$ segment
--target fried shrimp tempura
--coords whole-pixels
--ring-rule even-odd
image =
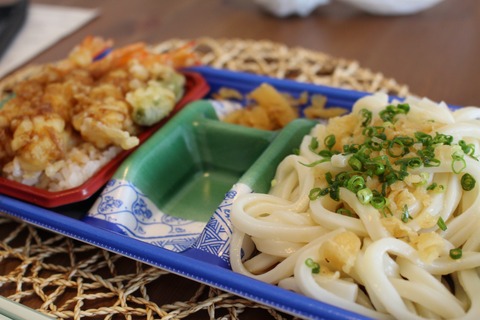
[[[112,144],[117,145],[124,149],[130,149],[138,145],[139,141],[137,137],[131,135],[137,133],[139,130],[133,122],[130,116],[131,110],[131,106],[123,100],[123,94],[119,88],[107,83],[99,85],[91,90],[89,95],[80,97],[78,103],[74,108],[74,114],[72,118],[72,126],[80,133],[84,140],[92,143],[97,147],[102,149]]]
[[[22,167],[28,171],[36,171],[46,167],[52,160],[56,160],[65,152],[70,134],[65,129],[65,121],[57,114],[51,113],[27,118],[19,119],[12,124],[15,128],[12,143],[11,141],[12,151],[16,153],[16,157]]]
[[[138,43],[112,51],[112,41],[94,37],[87,37],[81,44],[73,49],[68,58],[53,64],[46,65],[29,78],[15,84],[12,88],[12,98],[6,102],[0,110],[0,162],[3,176],[23,182],[22,174],[28,175],[30,180],[41,180],[46,168],[66,158],[69,151],[82,143],[89,143],[99,150],[105,150],[114,147],[126,150],[136,147],[139,143],[137,135],[145,129],[146,124],[152,125],[168,115],[183,94],[184,76],[173,69],[189,57],[185,48],[173,53],[151,53],[144,43]],[[143,105],[141,93],[147,88],[151,87],[153,83],[169,93],[159,97],[155,96],[156,100],[165,98],[165,102],[151,106]],[[155,116],[157,118],[136,121],[139,107],[143,114]],[[136,102],[133,106],[126,97],[136,93]],[[151,107],[158,109],[154,112],[143,112]],[[159,107],[165,109],[160,112]]]

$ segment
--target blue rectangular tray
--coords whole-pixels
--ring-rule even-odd
[[[302,318],[315,319],[366,319],[365,317],[312,299],[284,289],[235,273],[229,269],[195,256],[175,252],[90,224],[83,220],[85,215],[99,194],[96,194],[89,199],[75,204],[51,209],[47,209],[6,196],[0,194],[0,210],[10,216],[18,218],[28,223],[107,250],[168,271],[173,273],[220,289]],[[200,73],[207,81],[211,89],[210,93],[217,92],[220,87],[226,87],[236,89],[243,93],[247,93],[265,82],[270,83],[280,91],[289,93],[294,96],[298,96],[303,92],[322,94],[327,97],[328,105],[350,108],[354,102],[367,93],[277,79],[268,77],[203,67],[195,67],[188,70]]]

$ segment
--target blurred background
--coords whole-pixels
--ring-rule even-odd
[[[480,3],[475,0],[445,0],[424,11],[409,15],[374,15],[343,1],[332,0],[329,4],[319,6],[306,16],[292,15],[282,18],[270,13],[252,0],[208,0],[156,1],[148,0],[128,1],[106,0],[32,0],[31,4],[53,4],[100,10],[96,18],[36,57],[34,62],[46,62],[61,58],[87,35],[92,34],[114,39],[119,46],[137,41],[144,41],[154,44],[173,38],[192,39],[202,37],[261,40],[266,39],[293,47],[298,46],[325,53],[334,57],[358,61],[361,66],[382,74],[408,86],[413,93],[459,105],[479,105],[480,93],[476,85],[476,77],[480,72],[478,58],[480,51],[480,41],[478,35],[480,28]]]
[[[166,48],[193,40],[206,45],[197,47],[199,53],[214,55],[208,63],[224,66],[239,60],[236,55],[242,53],[243,66],[275,76],[295,78],[311,72],[313,78],[328,84],[350,88],[369,89],[387,88],[395,93],[412,94],[461,106],[480,106],[480,89],[478,77],[480,73],[480,0],[445,0],[441,1],[421,0],[391,0],[398,3],[418,5],[422,1],[431,2],[432,7],[417,12],[398,12],[398,7],[385,6],[389,1],[383,1],[383,8],[367,0],[360,4],[354,0],[307,1],[312,7],[298,11],[298,3],[287,4],[289,10],[279,10],[280,1],[234,0],[30,0],[24,16],[15,13],[15,37],[6,40],[5,53],[0,59],[0,70],[5,70],[5,75],[25,66],[61,60],[88,35],[92,35],[112,39],[118,47],[140,41]],[[192,309],[195,305],[187,305],[193,295],[206,298],[218,297],[226,309],[241,303],[247,310],[245,318],[282,318],[273,310],[265,310],[260,306],[218,291],[202,289],[198,283],[135,262],[52,234],[47,235],[35,227],[17,224],[8,219],[0,220],[1,232],[0,286],[3,295],[13,296],[34,308],[49,307],[47,296],[32,298],[37,293],[43,293],[44,287],[32,289],[35,279],[24,279],[23,287],[17,283],[20,268],[16,260],[35,261],[44,257],[30,256],[26,245],[39,240],[41,250],[49,251],[48,261],[35,262],[40,274],[46,274],[52,279],[63,279],[76,273],[87,283],[106,279],[112,264],[122,268],[130,284],[137,282],[143,295],[149,288],[149,300],[133,307],[148,307],[151,315],[158,310],[157,306]],[[102,287],[103,283],[95,288],[103,300],[95,300],[93,296],[82,296],[83,309],[98,312],[96,319],[108,317],[109,302],[117,305],[117,295],[126,300],[121,288]],[[101,272],[87,265],[87,271],[78,265],[67,265],[75,251],[83,262],[93,256],[104,265]],[[13,1],[0,2],[4,10],[0,17],[0,35],[5,36],[6,24],[12,16],[12,7],[23,2]],[[82,293],[69,289],[69,297],[55,303],[70,303],[70,308]],[[47,293],[68,291],[64,286],[46,288]],[[198,315],[193,311],[189,318],[206,319],[206,311]],[[73,315],[75,311],[78,319],[81,310],[67,310]],[[214,313],[213,303],[204,307]],[[57,248],[66,249],[55,257]],[[65,266],[53,267],[54,262]],[[44,246],[39,239],[47,239]],[[232,313],[225,318],[236,318]],[[10,236],[11,230],[19,230]],[[103,295],[101,288],[109,292]]]

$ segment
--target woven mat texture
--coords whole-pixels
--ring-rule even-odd
[[[16,221],[6,215],[0,217],[0,295],[29,306],[57,319],[246,319],[254,317],[265,319],[291,319],[292,317],[267,307],[205,285],[199,284],[170,273],[62,236]],[[279,43],[238,39],[220,39],[202,38],[194,40],[195,49],[203,64],[225,69],[236,70],[313,83],[372,92],[381,91],[400,96],[410,95],[408,87],[378,73],[362,68],[357,62],[333,57],[327,54],[300,48],[291,48]],[[193,39],[172,39],[153,46],[154,51],[167,51],[189,43]],[[179,291],[171,288],[185,288]]]

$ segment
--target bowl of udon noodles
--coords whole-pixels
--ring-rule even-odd
[[[248,173],[272,182],[266,189],[242,193],[234,200],[230,212],[232,230],[229,261],[233,271],[347,310],[363,316],[380,319],[474,318],[480,316],[480,233],[479,186],[480,176],[479,147],[480,109],[473,107],[455,108],[423,98],[396,99],[378,93],[358,98],[349,114],[331,118],[327,123],[317,123],[303,139],[297,151],[288,155],[278,162],[274,176],[257,171]]]

